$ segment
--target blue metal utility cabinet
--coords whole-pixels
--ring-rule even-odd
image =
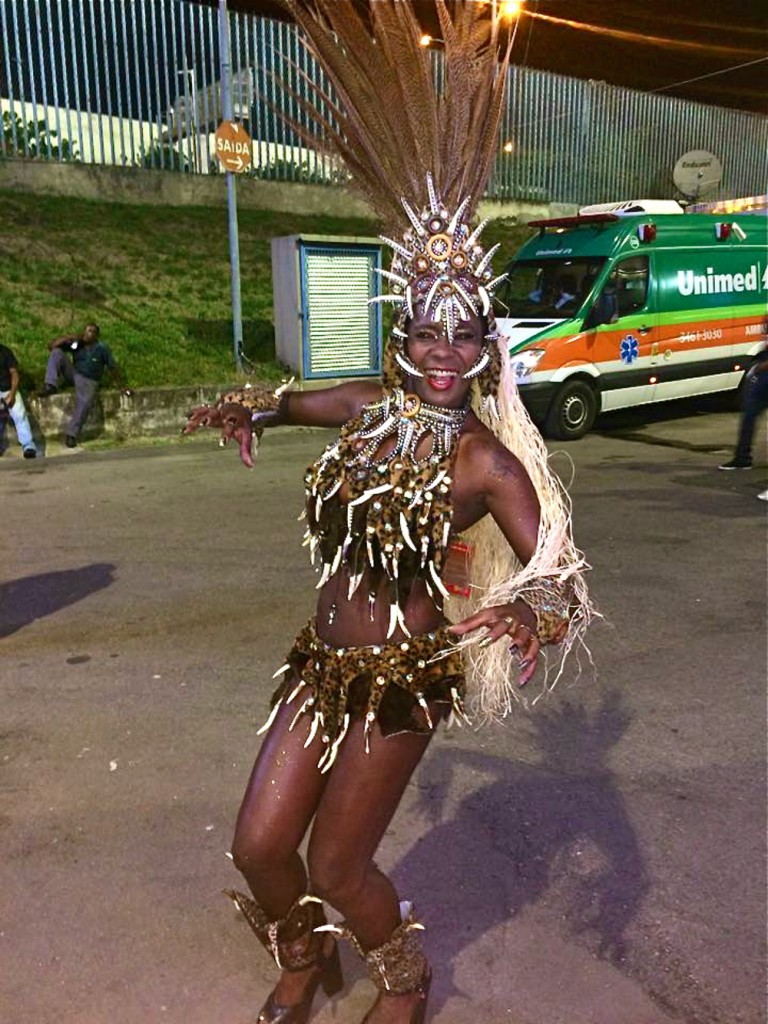
[[[382,243],[376,238],[302,235],[276,237],[271,241],[276,349],[277,358],[303,380],[376,376],[381,372],[382,326],[380,304],[368,304],[371,298],[385,289],[386,284],[375,271],[382,266]]]

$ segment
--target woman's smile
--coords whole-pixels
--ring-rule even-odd
[[[439,391],[448,391],[453,387],[460,375],[456,370],[445,368],[436,367],[425,369],[425,379],[430,386]]]

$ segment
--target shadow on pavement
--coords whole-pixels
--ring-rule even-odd
[[[46,573],[0,583],[0,638],[4,638],[25,627],[37,619],[45,617],[94,593],[111,585],[114,580],[115,565],[108,563],[95,563],[79,568]]]
[[[735,442],[735,431],[718,443],[697,444],[684,437],[667,437],[647,432],[651,428],[668,426],[672,428],[679,421],[698,416],[706,416],[711,413],[737,411],[738,401],[733,391],[651,404],[603,413],[598,418],[592,431],[603,436],[652,445],[681,449],[695,452],[710,453],[729,451]]]
[[[402,894],[420,893],[419,907],[427,903],[428,946],[441,964],[455,968],[457,955],[487,932],[508,922],[529,905],[540,903],[559,920],[565,916],[569,932],[585,936],[587,945],[597,954],[620,967],[625,957],[625,930],[637,912],[649,884],[634,829],[606,763],[608,753],[626,731],[630,720],[618,693],[608,693],[601,707],[592,712],[568,702],[530,718],[541,759],[536,765],[522,764],[484,754],[445,746],[430,753],[415,782],[423,797],[418,807],[433,825],[391,872]],[[442,811],[452,789],[476,785],[477,776],[490,778],[461,800],[448,821]],[[436,1012],[447,999],[461,993],[452,982],[436,994]]]

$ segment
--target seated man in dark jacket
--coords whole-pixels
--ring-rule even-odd
[[[122,386],[122,377],[109,347],[99,340],[99,326],[89,322],[81,336],[63,336],[49,342],[50,355],[47,364],[45,378],[45,394],[51,394],[56,391],[61,380],[74,385],[76,398],[75,408],[67,427],[65,442],[67,447],[74,448],[86,417],[92,405],[100,382],[106,372],[110,373],[118,385]]]

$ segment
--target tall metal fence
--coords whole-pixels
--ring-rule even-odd
[[[199,174],[217,173],[212,134],[221,117],[218,20],[213,8],[180,0],[0,0],[0,156],[161,168]],[[706,197],[713,199],[764,193],[768,174],[768,117],[512,66],[498,154],[487,194],[488,198],[581,204],[629,198],[675,197],[672,170],[679,156],[690,150],[711,150],[725,168],[720,188]],[[305,75],[322,82],[323,77],[293,26],[267,19],[229,13],[235,117],[245,122],[254,141],[251,174],[261,178],[332,184],[345,176],[326,158],[304,147],[275,111],[283,111],[300,120],[305,116],[291,94],[306,95]],[[432,53],[436,75],[440,74],[441,53]]]

